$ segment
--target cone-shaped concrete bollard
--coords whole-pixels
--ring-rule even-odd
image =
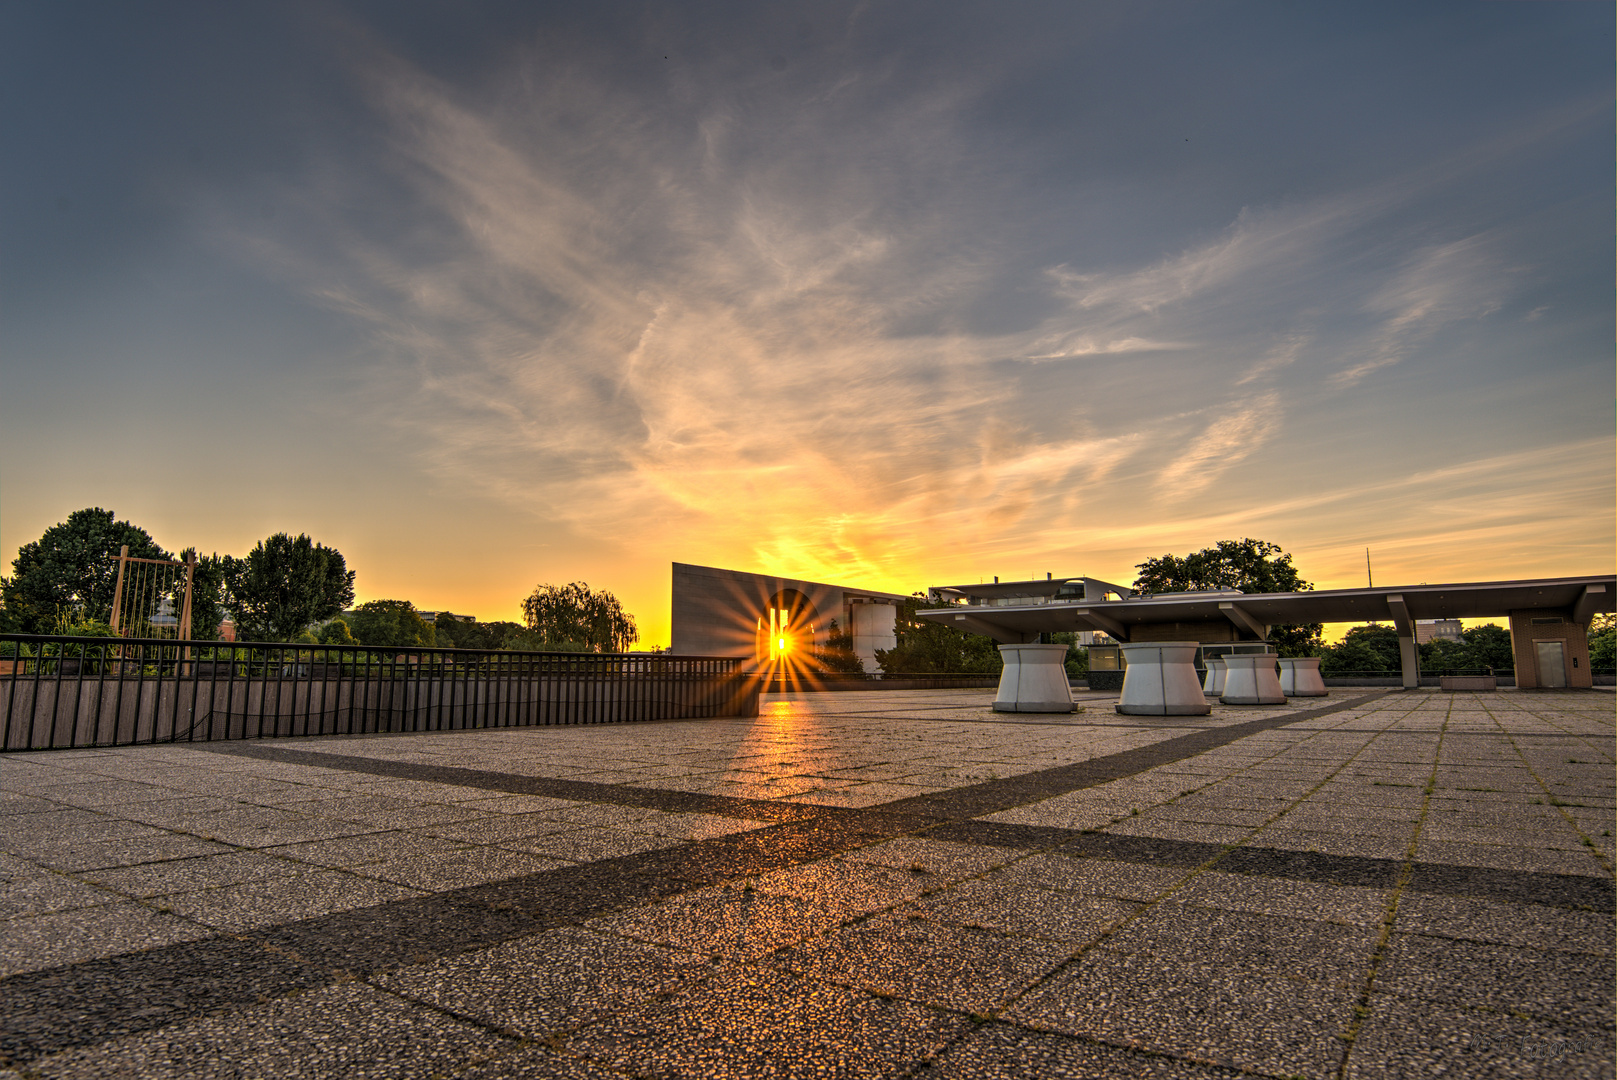
[[[1281,658],[1279,678],[1282,692],[1286,697],[1310,697],[1327,696],[1328,692],[1322,680],[1319,658]]]
[[[1204,696],[1217,697],[1222,694],[1226,673],[1223,657],[1207,657],[1205,661],[1207,669],[1203,685]]]
[[[1122,714],[1165,716],[1206,715],[1211,711],[1196,675],[1194,661],[1198,642],[1152,642],[1122,645],[1126,668],[1122,694],[1115,711]]]
[[[1276,656],[1271,653],[1257,654],[1233,654],[1225,657],[1227,672],[1221,703],[1231,705],[1252,705],[1285,704],[1286,698],[1280,687]]]
[[[1009,644],[999,646],[1004,664],[997,694],[992,706],[994,711],[1047,713],[1074,712],[1075,708],[1064,663],[1068,645]]]

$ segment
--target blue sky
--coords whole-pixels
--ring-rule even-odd
[[[1280,542],[1318,585],[1359,584],[1367,545],[1383,582],[1465,580],[1609,571],[1613,556],[1613,7],[1600,4],[814,4],[810,5],[24,4],[0,12],[5,154],[0,183],[0,545],[6,556],[78,507],[103,505],[171,546],[241,553],[271,531],[304,531],[343,550],[368,597],[509,618],[535,582],[583,579],[618,592],[655,642],[666,638],[668,564],[676,559],[904,590],[980,577],[1086,573],[1123,580],[1143,558],[1249,535]]]

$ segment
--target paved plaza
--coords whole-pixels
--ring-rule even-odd
[[[1611,692],[1457,694],[1336,688],[1330,697],[1266,708],[1215,707],[1209,718],[1119,717],[1108,694],[1083,694],[1073,716],[995,715],[991,690],[829,693],[765,698],[761,718],[41,752],[0,757],[1,1077],[1235,1077],[1612,1077],[1614,704]]]

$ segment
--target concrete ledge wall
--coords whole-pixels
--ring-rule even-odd
[[[164,742],[623,722],[758,715],[759,679],[741,673],[549,679],[537,676],[497,678],[190,678],[144,679],[95,678],[36,681],[27,677],[0,677],[0,731],[5,731],[4,751]]]
[[[978,676],[947,676],[858,680],[764,680],[761,691],[768,693],[835,692],[844,691],[885,691],[904,690],[997,688],[1000,678],[996,675]]]

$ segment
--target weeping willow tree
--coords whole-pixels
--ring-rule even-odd
[[[638,639],[638,632],[633,616],[624,611],[616,596],[605,590],[595,591],[582,581],[560,586],[541,583],[522,603],[527,630],[546,648],[562,649],[577,648],[597,652],[623,652]]]

